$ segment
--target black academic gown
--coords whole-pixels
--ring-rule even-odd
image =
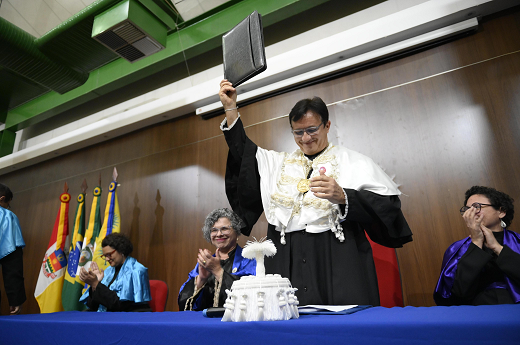
[[[341,243],[331,231],[315,234],[302,231],[285,233],[286,245],[280,244],[280,234],[272,224],[268,226],[267,238],[272,240],[278,251],[274,257],[265,259],[266,273],[276,273],[289,278],[293,286],[298,288],[297,295],[300,305],[314,304],[335,305],[357,304],[362,305],[379,305],[379,294],[376,274],[371,247],[365,235],[365,229],[373,241],[387,247],[399,247],[412,240],[412,233],[401,211],[399,196],[383,196],[367,191],[345,190],[348,200],[348,214],[342,224],[345,241]],[[241,230],[243,234],[249,235],[253,226],[263,211],[260,188],[260,179],[256,157],[257,146],[246,135],[240,117],[230,131],[224,131],[229,150],[226,173],[226,193],[232,209],[246,222],[246,227]]]
[[[234,281],[238,280],[241,276],[235,276],[232,272],[235,255],[235,249],[227,255],[229,255],[228,259],[221,260],[220,264],[224,271],[219,296],[219,302],[218,306],[222,307],[224,304],[227,297],[225,290],[228,289],[230,290]],[[213,307],[215,290],[215,277],[211,275],[203,289],[199,292],[193,304],[193,311],[200,311],[208,308]],[[185,309],[187,300],[192,296],[195,290],[195,279],[191,278],[182,286],[178,298],[179,311],[184,311]],[[202,291],[202,296],[200,299],[199,297]]]
[[[16,250],[0,259],[0,265],[2,268],[2,272],[5,290],[8,300],[10,306],[21,306],[26,300],[26,294],[24,285],[23,268],[23,251],[21,247],[17,247]]]
[[[505,283],[505,273],[515,283],[520,287],[520,255],[507,246],[504,246],[499,257],[490,249],[484,246],[482,249],[471,243],[466,252],[459,260],[452,290],[452,296],[451,300],[446,300],[440,303],[444,305],[458,305],[462,304],[479,305],[510,304],[515,303],[510,293],[507,289],[495,288],[487,288],[494,282]],[[503,245],[504,232],[492,232],[499,244]]]

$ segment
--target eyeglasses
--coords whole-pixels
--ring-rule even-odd
[[[319,126],[307,127],[309,128],[292,130],[291,131],[295,138],[296,137],[301,137],[306,133],[310,136],[316,135],[319,129],[323,123],[322,122]]]
[[[7,206],[2,206],[7,209],[11,209],[10,204],[10,200],[9,202],[3,201],[5,200],[5,196],[2,196],[0,199],[0,203],[2,203],[6,205]]]
[[[232,227],[224,226],[220,228],[211,228],[211,235],[217,235],[219,231],[224,235],[228,235],[233,229]]]
[[[116,251],[115,248],[114,250],[108,253],[100,255],[102,256],[100,257],[104,260],[106,260],[108,258],[109,260]]]
[[[482,207],[485,206],[494,206],[492,207],[496,206],[491,204],[486,204],[474,202],[471,206],[465,206],[461,207],[460,211],[461,215],[464,215],[465,212],[472,207],[476,208],[478,213],[480,212]]]

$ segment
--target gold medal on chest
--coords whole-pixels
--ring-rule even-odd
[[[310,180],[308,179],[301,179],[298,183],[297,188],[299,192],[304,193],[308,191],[309,191],[310,187]]]

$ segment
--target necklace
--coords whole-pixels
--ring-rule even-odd
[[[302,178],[298,183],[297,186],[297,190],[301,193],[305,193],[309,191],[310,189],[310,179],[306,178]],[[304,176],[307,177],[309,174],[310,170],[312,167],[312,162],[314,161],[310,161],[310,165],[306,163],[303,167]],[[329,144],[327,149],[325,150],[320,154],[316,157],[313,159],[315,159],[324,154],[328,152],[333,146],[332,144]],[[308,162],[310,160],[304,156],[303,152],[300,152],[302,161],[303,161],[305,157]]]

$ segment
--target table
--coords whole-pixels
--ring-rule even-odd
[[[0,316],[0,344],[75,344],[161,344],[244,344],[248,345],[303,344],[396,344],[400,345],[411,344],[520,344],[520,305],[500,305],[492,306],[416,307],[392,308],[374,307],[348,315],[303,315],[298,319],[282,321],[232,323],[222,322],[217,318],[206,318],[199,312],[123,313],[69,312],[7,316]]]

